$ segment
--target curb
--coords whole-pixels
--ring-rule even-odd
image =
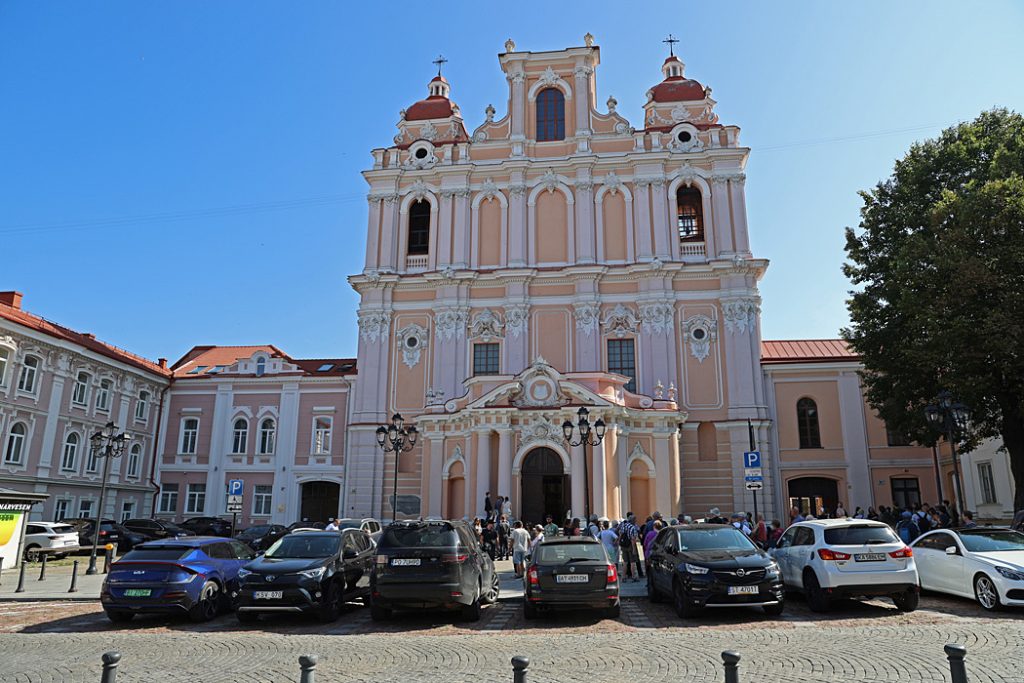
[[[0,603],[9,602],[85,602],[100,601],[99,596],[92,597],[80,596],[61,596],[59,597],[51,596],[16,595],[18,596],[0,596]]]

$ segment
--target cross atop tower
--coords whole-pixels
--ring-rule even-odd
[[[668,44],[670,49],[670,56],[674,56],[674,44],[681,42],[677,39],[670,33],[666,39],[661,42]]]
[[[448,61],[444,56],[439,54],[439,56],[431,63],[437,65],[438,71],[438,76],[441,76],[442,65],[448,62]]]

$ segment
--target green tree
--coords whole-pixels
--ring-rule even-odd
[[[993,109],[973,120],[947,129],[936,139],[916,144],[895,165],[892,176],[869,191],[861,192],[863,204],[859,229],[847,228],[845,273],[855,287],[848,304],[852,324],[842,335],[862,357],[867,400],[889,424],[928,444],[937,438],[927,427],[922,410],[945,388],[972,410],[972,427],[960,445],[969,449],[987,437],[1000,437],[1008,453],[1016,487],[1015,510],[1024,509],[1024,117],[1004,109]]]

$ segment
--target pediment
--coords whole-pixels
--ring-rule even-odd
[[[570,403],[579,403],[598,406],[612,406],[610,402],[590,389],[576,382],[559,372],[545,361],[542,357],[538,357],[532,364],[512,380],[497,387],[466,406],[468,408],[487,408],[512,406],[523,408],[559,408]]]

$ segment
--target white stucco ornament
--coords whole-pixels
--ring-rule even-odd
[[[516,338],[526,333],[528,326],[529,306],[525,304],[513,304],[505,307],[505,328],[507,332],[511,337]]]
[[[557,186],[559,181],[552,169],[548,169],[544,175],[539,179],[538,184],[546,189],[549,193],[553,193]]]
[[[552,67],[548,66],[539,79],[538,82],[541,86],[553,85],[559,81],[559,77],[555,72]]]
[[[712,344],[717,341],[717,325],[715,321],[703,315],[697,315],[687,319],[682,324],[685,340],[692,356],[700,362],[708,357]]]
[[[456,338],[461,338],[465,329],[468,316],[468,311],[461,309],[443,309],[435,314],[435,327],[437,335],[440,340],[446,341]]]
[[[487,342],[493,339],[501,339],[503,335],[504,324],[501,320],[499,316],[489,309],[484,309],[473,316],[469,326],[469,330],[470,338],[476,338],[482,341]]]
[[[724,300],[722,304],[723,315],[727,330],[731,333],[741,334],[748,331],[753,332],[756,328],[760,312],[759,300],[752,298],[738,298],[740,299]]]
[[[563,438],[561,427],[542,418],[537,418],[531,424],[520,426],[519,431],[520,445],[526,445],[538,441],[551,441],[560,442]]]
[[[626,306],[618,302],[614,308],[607,312],[602,324],[605,329],[605,333],[620,338],[636,332],[639,324],[639,320],[632,308]]]
[[[386,341],[388,336],[390,324],[390,313],[383,311],[367,311],[359,313],[358,320],[358,324],[361,338],[369,342]]]
[[[481,186],[480,193],[481,200],[493,200],[499,192],[498,188],[491,177],[487,177]]]
[[[436,139],[438,132],[435,126],[428,121],[419,129],[419,137],[429,141]]]
[[[617,194],[621,189],[623,185],[619,176],[613,171],[611,171],[604,177],[603,184],[607,189],[607,191],[613,194]]]
[[[576,323],[576,329],[584,333],[589,337],[597,328],[599,321],[599,305],[596,303],[578,303],[573,305],[573,313]]]
[[[643,326],[645,331],[650,334],[665,334],[672,325],[673,317],[674,313],[672,304],[665,302],[655,302],[641,305],[640,313]]]
[[[403,363],[411,369],[419,363],[423,350],[426,348],[428,339],[427,330],[421,326],[415,323],[404,327],[398,331],[396,335],[398,348],[401,352],[403,357]]]

